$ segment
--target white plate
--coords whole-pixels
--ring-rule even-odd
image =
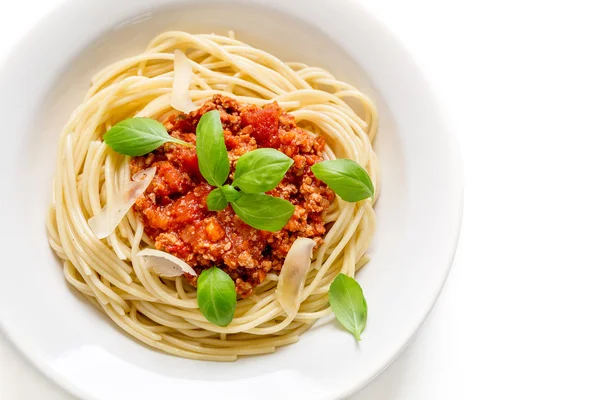
[[[458,237],[462,204],[461,169],[455,141],[444,126],[432,96],[406,51],[379,24],[353,3],[333,0],[319,1],[223,0],[219,1],[121,0],[86,1],[70,0],[44,19],[19,46],[0,73],[0,118],[3,122],[0,195],[2,270],[0,282],[0,313],[3,331],[22,353],[56,382],[79,397],[90,399],[154,399],[199,397],[225,399],[331,399],[344,397],[368,382],[400,353],[430,311],[448,274]],[[153,36],[170,28],[198,33],[236,31],[239,38],[285,59],[324,67],[368,93],[376,102],[381,118],[376,148],[382,165],[382,195],[377,206],[378,226],[370,264],[358,274],[369,304],[369,321],[360,344],[334,323],[320,324],[301,337],[300,342],[265,356],[244,358],[234,363],[209,363],[176,358],[147,348],[123,333],[70,288],[47,243],[45,225],[59,131],[83,96],[93,73],[114,61],[141,51]]]

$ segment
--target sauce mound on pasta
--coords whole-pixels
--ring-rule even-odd
[[[274,102],[261,108],[254,105],[245,105],[225,96],[216,95],[195,112],[172,116],[164,123],[171,136],[192,143],[196,140],[196,127],[201,116],[211,110],[219,110],[230,164],[230,174],[227,183],[231,183],[236,163],[240,156],[254,149],[268,147],[275,148],[293,159],[294,163],[278,186],[267,194],[289,200],[295,207],[294,215],[280,232],[270,232],[258,230],[244,223],[229,206],[220,212],[209,211],[205,201],[212,188],[200,174],[195,149],[169,143],[144,156],[131,159],[131,174],[152,166],[157,167],[156,175],[145,193],[135,202],[134,209],[143,220],[146,234],[154,241],[156,248],[170,253],[186,262],[198,272],[216,265],[229,274],[235,283],[238,296],[247,297],[265,278],[267,273],[280,271],[285,257],[297,237],[311,238],[320,244],[326,232],[324,216],[334,198],[333,192],[322,182],[316,179],[310,170],[312,165],[323,160],[324,138],[310,134],[297,127],[293,116],[286,113]],[[196,284],[190,275],[190,283]]]

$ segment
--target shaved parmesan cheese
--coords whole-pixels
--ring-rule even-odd
[[[156,167],[152,167],[138,172],[132,178],[123,188],[110,199],[100,212],[89,219],[88,223],[93,233],[99,240],[108,237],[116,228],[120,222],[135,202],[145,191],[151,182],[156,172]]]
[[[175,109],[187,114],[198,109],[200,107],[192,102],[189,90],[189,88],[193,78],[192,66],[189,59],[179,50],[175,50],[174,55],[174,77],[171,98],[171,106]]]
[[[195,276],[197,275],[193,268],[182,260],[166,252],[154,249],[144,249],[135,255],[140,258],[141,263],[143,267],[151,269],[158,275],[166,277],[174,277],[183,275],[185,273]]]
[[[307,238],[297,238],[292,245],[286,257],[280,273],[276,293],[278,301],[289,316],[295,316],[300,306],[302,293],[304,286],[305,280],[311,264],[312,251],[317,242]]]

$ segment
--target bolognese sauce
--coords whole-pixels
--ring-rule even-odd
[[[278,273],[293,242],[299,237],[312,238],[319,246],[326,232],[324,216],[334,198],[334,193],[309,170],[311,166],[323,160],[324,138],[310,134],[297,127],[293,116],[283,111],[276,102],[261,107],[242,104],[231,98],[216,95],[195,112],[171,116],[164,124],[171,136],[195,144],[196,127],[203,113],[219,110],[230,164],[230,173],[227,183],[231,183],[236,163],[240,156],[255,149],[268,147],[276,149],[293,159],[294,163],[278,186],[266,193],[290,201],[295,207],[294,214],[282,230],[275,232],[258,230],[246,224],[235,214],[230,206],[219,212],[208,211],[206,198],[213,189],[200,174],[196,150],[168,142],[148,155],[131,158],[131,174],[152,166],[156,167],[156,175],[145,193],[135,202],[134,209],[143,220],[145,232],[154,242],[156,248],[170,253],[185,261],[198,272],[216,265],[229,274],[235,283],[238,296],[249,297],[257,285],[263,282],[268,272]],[[187,277],[194,286],[195,278]]]

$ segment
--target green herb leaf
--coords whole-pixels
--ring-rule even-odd
[[[210,211],[220,211],[226,208],[228,204],[228,201],[225,196],[221,188],[216,188],[211,191],[207,197],[207,206]]]
[[[229,202],[233,202],[239,199],[242,194],[238,191],[231,185],[225,185],[211,191],[207,197],[207,206],[210,211],[220,211],[226,208]]]
[[[221,189],[225,197],[228,202],[234,202],[239,199],[240,195],[242,194],[233,187],[234,186],[228,185],[224,185]]]
[[[317,178],[324,182],[338,195],[344,200],[348,202],[355,202],[374,196],[374,186],[367,172],[357,163],[348,159],[338,159],[334,160],[324,161],[316,164],[311,167],[312,171]]]
[[[366,326],[367,312],[367,304],[362,289],[356,280],[344,274],[339,273],[332,283],[329,290],[329,303],[337,319],[347,330],[353,334],[357,341],[361,340],[360,335]]]
[[[230,168],[227,150],[225,145],[222,126],[220,118],[220,113],[217,109],[204,114],[201,118],[197,126],[196,133],[196,146],[199,168],[202,175],[211,186],[221,186],[226,180],[230,172]]]
[[[250,193],[260,193],[268,191],[276,187],[283,178],[285,174],[294,162],[293,160],[284,154],[272,148],[263,148],[251,151],[241,156],[237,162],[233,185],[239,187],[243,192]]]
[[[282,229],[293,215],[295,207],[288,201],[280,198],[262,194],[250,194],[242,192],[240,198],[231,204],[234,211],[245,223],[257,229],[275,232]]]
[[[197,280],[197,302],[200,310],[208,321],[219,326],[227,326],[233,319],[237,299],[234,282],[228,274],[215,266],[202,272]]]
[[[193,147],[193,145],[184,141],[171,137],[162,123],[150,118],[128,118],[114,125],[109,131],[104,134],[103,139],[106,144],[118,153],[130,156],[139,156],[147,154],[158,148],[164,143],[171,142],[189,147]]]

